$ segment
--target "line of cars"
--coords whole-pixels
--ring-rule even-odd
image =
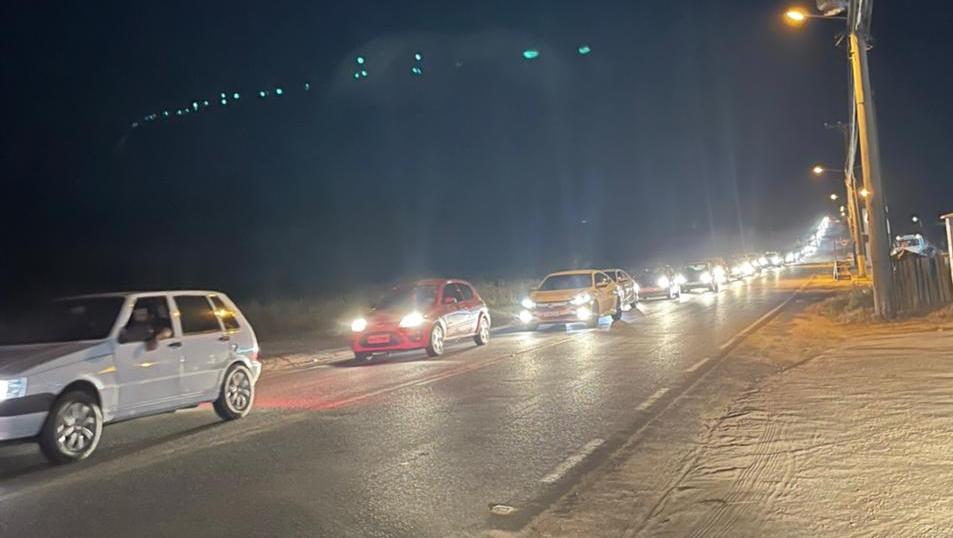
[[[633,276],[620,268],[567,270],[548,274],[521,302],[518,319],[525,329],[536,330],[540,325],[581,323],[594,328],[602,318],[620,319],[625,311],[634,307],[641,299],[658,298],[676,299],[684,293],[699,289],[717,292],[728,282],[755,275],[765,268],[783,266],[787,261],[774,251],[763,254],[737,257],[730,264],[724,260],[707,260],[686,264],[679,272],[669,266],[646,269]],[[431,357],[442,356],[447,341],[471,339],[479,346],[487,345],[490,338],[491,319],[488,307],[472,284],[460,279],[426,279],[395,287],[364,315],[351,321],[351,348],[356,360],[367,360],[377,355],[422,349]],[[801,257],[792,256],[786,263],[792,263]]]
[[[0,324],[0,441],[35,440],[48,460],[61,464],[85,459],[98,447],[105,424],[211,403],[222,420],[240,419],[251,410],[260,369],[258,341],[250,324],[230,298],[219,291],[126,292],[72,297],[47,303],[34,310],[19,311],[12,323]],[[522,301],[519,322],[532,331],[542,324],[583,323],[592,327],[607,315],[615,321],[644,298],[676,299],[683,293],[700,288],[716,292],[727,282],[753,276],[763,269],[794,263],[814,252],[826,228],[825,222],[805,248],[782,257],[778,252],[688,263],[678,272],[668,265],[641,271],[633,277],[623,269],[587,269],[556,272],[546,276]],[[446,342],[471,338],[478,347],[489,343],[491,322],[488,306],[471,283],[457,279],[428,279],[393,288],[368,314],[351,322],[351,348],[359,361],[380,353],[421,349],[433,357],[443,354]]]
[[[757,275],[764,269],[781,267],[800,261],[805,253],[799,251],[783,257],[776,252],[738,256],[730,260],[712,259],[686,263],[679,271],[668,265],[644,269],[633,276],[621,269],[589,269],[557,272],[546,276],[537,288],[530,290],[528,297],[522,301],[519,320],[527,330],[535,330],[542,324],[584,323],[589,327],[595,326],[601,317],[610,316],[617,321],[625,309],[633,307],[642,299],[678,299],[682,294],[700,289],[717,293],[726,283]]]

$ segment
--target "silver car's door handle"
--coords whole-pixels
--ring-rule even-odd
[[[229,335],[221,335],[218,340],[223,342],[231,340]]]
[[[180,342],[171,342],[173,343],[169,343],[168,346],[170,348],[180,348],[182,347],[182,343]]]

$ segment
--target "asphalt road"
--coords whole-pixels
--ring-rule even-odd
[[[47,466],[33,445],[0,446],[0,537],[112,536],[387,536],[439,537],[479,535],[490,529],[517,529],[561,494],[703,375],[719,356],[719,347],[786,300],[811,269],[787,269],[731,285],[718,294],[696,292],[676,301],[643,302],[619,322],[592,330],[555,327],[535,333],[513,331],[496,334],[488,346],[476,349],[471,340],[450,346],[445,356],[434,361],[419,352],[361,364],[348,361],[306,369],[268,373],[259,382],[256,411],[244,420],[221,424],[208,406],[106,427],[101,447],[91,460],[67,467]]]

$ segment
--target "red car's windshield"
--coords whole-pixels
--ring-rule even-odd
[[[424,307],[429,306],[435,303],[438,289],[434,286],[416,286],[414,287],[396,289],[386,296],[376,305],[375,309],[386,309],[402,307]]]

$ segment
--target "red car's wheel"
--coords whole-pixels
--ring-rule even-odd
[[[474,337],[475,342],[479,347],[487,344],[490,338],[490,324],[486,317],[481,316],[477,327],[477,331]]]

